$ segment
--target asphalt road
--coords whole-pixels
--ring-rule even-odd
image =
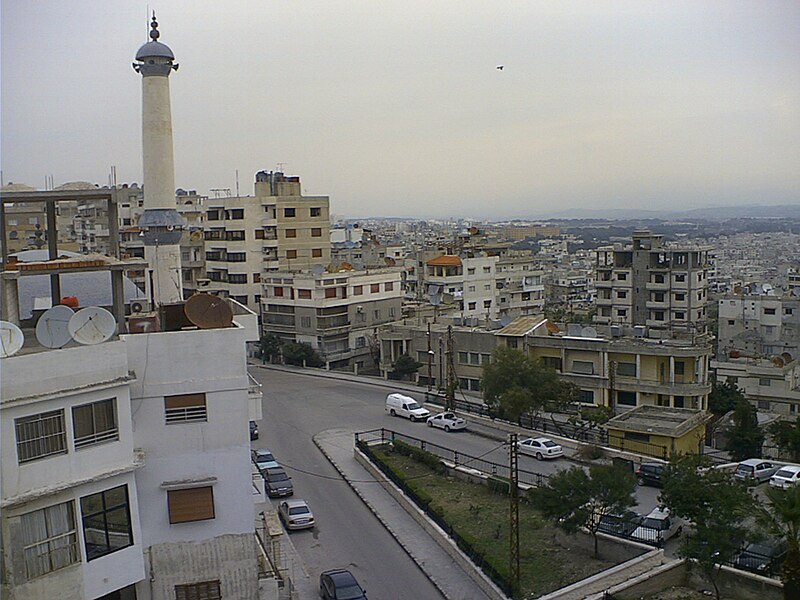
[[[321,454],[311,440],[316,433],[334,428],[346,428],[358,431],[385,428],[500,463],[508,463],[507,449],[501,442],[464,431],[450,433],[389,415],[385,412],[385,397],[389,390],[374,385],[254,367],[249,370],[263,386],[263,420],[259,423],[260,439],[253,443],[253,447],[268,447],[293,478],[295,497],[307,499],[319,524],[314,530],[291,533],[292,540],[311,577],[315,578],[321,570],[337,567],[349,567],[369,593],[370,598],[392,598],[401,597],[430,598],[440,597],[439,593]],[[519,455],[520,468],[548,474],[576,465],[566,458],[538,462],[534,457]],[[659,489],[641,486],[637,491],[637,511],[646,514],[656,506]],[[421,401],[424,394],[410,394]]]

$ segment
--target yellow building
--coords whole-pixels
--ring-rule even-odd
[[[612,448],[667,460],[674,454],[694,454],[702,452],[705,438],[705,425],[710,417],[709,413],[700,410],[673,408],[643,405],[621,414],[608,421],[604,426],[608,433],[608,445]]]

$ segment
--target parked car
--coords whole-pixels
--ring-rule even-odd
[[[320,588],[319,592],[321,597],[325,600],[367,600],[366,591],[360,585],[350,571],[346,570],[329,570],[320,574]]]
[[[734,476],[737,480],[743,481],[748,483],[759,484],[770,479],[779,469],[779,465],[763,459],[749,459],[740,462],[735,471]]]
[[[517,442],[518,448],[520,452],[534,456],[539,460],[559,457],[563,455],[563,448],[548,438],[541,437],[539,438],[530,438]]]
[[[451,412],[446,412],[428,417],[427,422],[428,426],[441,428],[448,432],[452,430],[461,430],[466,428],[466,421],[462,418]]]
[[[641,524],[643,517],[635,512],[630,512],[623,514],[618,514],[610,513],[602,515],[597,526],[597,530],[601,532],[619,537],[628,538]]]
[[[293,486],[290,478],[282,467],[278,467],[261,470],[264,479],[266,492],[269,497],[293,496]]]
[[[253,460],[261,473],[266,469],[273,468],[280,468],[279,464],[275,459],[272,453],[268,449],[265,448],[261,449],[257,449],[252,451]]]
[[[292,530],[311,528],[315,526],[315,520],[313,514],[305,500],[299,499],[293,500],[285,500],[280,503],[278,509],[278,513],[279,517],[287,529]]]
[[[413,398],[397,393],[392,393],[387,396],[385,410],[392,416],[399,416],[408,418],[412,421],[418,421],[426,419],[430,416],[430,411],[421,406]]]
[[[682,532],[682,526],[679,520],[671,517],[669,509],[657,507],[642,520],[640,525],[631,533],[630,538],[645,543],[652,544],[662,548],[668,539],[678,535]]]
[[[255,421],[249,421],[250,441],[257,440],[259,439],[259,434],[258,427]]]
[[[642,463],[635,473],[638,485],[642,486],[647,485],[658,487],[662,487],[663,483],[663,477],[665,473],[666,464],[660,463]]]
[[[785,539],[776,539],[772,538],[761,541],[750,543],[744,549],[735,559],[733,565],[734,567],[767,576],[778,573],[785,558],[788,550],[788,545]]]
[[[788,489],[797,485],[800,480],[800,466],[794,465],[787,465],[780,468],[770,479],[770,486],[784,489]]]

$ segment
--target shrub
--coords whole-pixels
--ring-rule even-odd
[[[597,460],[603,458],[604,454],[602,448],[596,445],[590,444],[583,444],[579,446],[577,454],[581,458],[585,460]]]

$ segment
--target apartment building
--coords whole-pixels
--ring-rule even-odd
[[[401,287],[401,268],[385,268],[365,271],[344,270],[336,272],[270,273],[265,275],[262,299],[262,333],[278,335],[283,340],[307,343],[317,350],[329,368],[365,368],[373,365],[372,352],[377,327],[400,318],[403,294]]]
[[[42,206],[19,203],[5,207],[6,235],[5,245],[8,253],[12,253],[30,249],[39,249],[47,245],[47,241],[44,235],[46,216]]]
[[[786,354],[782,356],[775,356],[771,358],[756,358],[742,355],[733,357],[729,356],[712,361],[711,366],[715,373],[717,381],[735,384],[759,411],[771,412],[792,420],[800,416],[800,360]]]
[[[620,324],[642,326],[671,331],[704,331],[707,319],[709,247],[696,245],[684,246],[665,246],[663,236],[644,231],[638,231],[633,233],[632,244],[625,247],[601,248],[597,250],[595,285],[597,292],[595,322],[605,324]]]
[[[302,196],[299,177],[287,177],[283,173],[262,171],[256,174],[255,196],[208,198],[205,227],[206,269],[209,290],[227,295],[254,310],[258,311],[262,292],[262,277],[271,272],[307,270],[316,265],[327,266],[331,260],[329,198],[322,196]]]
[[[683,339],[654,339],[637,337],[632,328],[582,328],[562,330],[540,316],[522,316],[502,329],[451,325],[455,349],[454,362],[461,390],[479,391],[483,363],[488,361],[497,346],[504,345],[518,349],[554,368],[563,380],[574,383],[580,391],[579,401],[583,404],[613,406],[617,412],[644,405],[707,410],[707,399],[711,389],[709,366],[712,350],[709,338],[705,336]],[[393,323],[382,328],[379,333],[382,347],[381,372],[387,377],[393,361],[401,354],[408,354],[423,364],[418,373],[418,382],[441,385],[445,362],[446,345],[442,342],[448,322],[441,318],[439,323],[431,325],[431,355],[428,351],[427,324],[415,320]],[[428,379],[428,360],[432,377]]]
[[[752,295],[729,295],[718,300],[718,358],[745,356],[755,358],[770,358],[787,354],[781,358],[786,362],[800,357],[800,297],[792,296]]]
[[[540,268],[531,255],[509,255],[499,259],[496,266],[496,287],[498,291],[497,301],[499,317],[515,318],[519,316],[541,314],[545,304],[545,295],[544,270]]]
[[[590,281],[586,273],[563,269],[555,269],[546,278],[546,291],[548,303],[565,308],[570,311],[585,309],[591,305],[592,298],[589,288]]]

